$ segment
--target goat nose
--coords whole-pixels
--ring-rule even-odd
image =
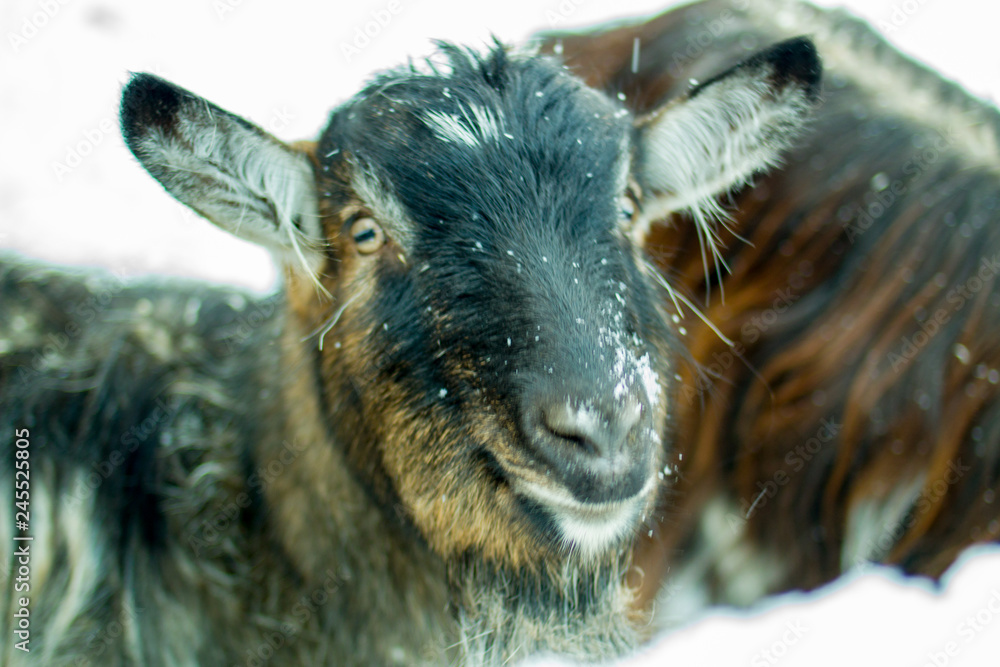
[[[595,457],[602,458],[614,457],[619,453],[630,432],[638,423],[641,417],[642,404],[635,400],[628,400],[615,410],[600,409],[591,402],[586,401],[577,403],[568,399],[551,401],[541,407],[541,420],[547,436],[557,446],[576,447]]]
[[[581,503],[602,503],[629,498],[639,493],[648,480],[650,464],[654,455],[655,439],[643,436],[651,427],[649,411],[640,400],[629,398],[619,401],[586,399],[564,394],[537,395],[524,403],[523,422],[528,445],[552,477],[552,481],[560,484]]]

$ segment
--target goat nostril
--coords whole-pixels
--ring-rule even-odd
[[[542,419],[544,427],[557,438],[575,443],[590,453],[596,454],[594,440],[598,438],[602,429],[600,422],[603,418],[595,411],[582,407],[575,408],[567,402],[555,404],[542,409]]]
[[[640,418],[642,405],[636,401],[628,401],[613,411],[600,410],[587,403],[575,404],[570,400],[545,405],[542,409],[542,424],[548,432],[559,440],[572,442],[591,455],[608,456],[618,450]]]

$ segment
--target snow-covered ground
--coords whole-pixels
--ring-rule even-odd
[[[258,123],[283,139],[315,137],[331,107],[351,95],[371,72],[429,52],[431,37],[481,45],[491,34],[516,42],[539,28],[594,24],[611,18],[654,13],[671,4],[662,0],[505,0],[489,3],[448,0],[360,0],[333,2],[298,0],[183,0],[143,4],[124,0],[5,0],[0,6],[0,147],[0,247],[56,262],[103,265],[130,275],[151,272],[193,276],[267,289],[274,281],[274,269],[264,252],[219,232],[171,200],[133,161],[117,133],[117,95],[130,70],[154,71]],[[812,596],[785,596],[748,615],[716,614],[672,634],[632,665],[837,665],[988,666],[1000,663],[1000,550],[961,563],[941,595],[913,582],[902,584],[878,572],[863,573]],[[1000,51],[994,34],[1000,22],[1000,4],[987,0],[856,0],[845,3],[883,29],[892,41],[982,96],[1000,100]],[[373,20],[372,37],[358,35]]]
[[[889,568],[873,567],[847,576],[812,594],[792,593],[773,598],[745,612],[717,611],[661,637],[639,656],[618,663],[616,667],[774,667],[995,667],[1000,664],[1000,548],[980,547],[967,552],[944,577],[940,591],[927,580],[903,579]],[[570,663],[541,659],[531,667],[571,667]]]

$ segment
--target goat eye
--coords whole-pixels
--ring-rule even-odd
[[[628,194],[624,194],[619,199],[618,206],[620,219],[624,221],[631,221],[634,217],[636,211],[636,207],[633,198]]]
[[[360,217],[353,222],[350,227],[350,233],[356,245],[358,252],[362,254],[370,254],[380,249],[385,244],[385,235],[382,229],[374,219],[370,217]]]

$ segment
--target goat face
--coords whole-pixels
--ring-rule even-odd
[[[642,240],[650,220],[672,210],[690,209],[709,235],[711,198],[773,162],[801,124],[816,93],[820,66],[810,43],[800,38],[772,47],[645,118],[634,119],[619,101],[588,88],[558,64],[542,57],[512,55],[499,46],[482,55],[443,45],[444,65],[390,71],[334,112],[314,149],[284,146],[247,122],[149,74],[135,77],[124,92],[122,119],[127,143],[141,162],[173,195],[218,224],[271,247],[289,267],[295,316],[317,333],[304,344],[318,347],[318,384],[332,437],[375,498],[444,556],[472,554],[512,567],[537,565],[542,559],[597,559],[623,547],[656,499],[658,474],[668,462],[671,382],[678,348],[655,272],[643,259]],[[306,275],[323,289],[310,289]]]

